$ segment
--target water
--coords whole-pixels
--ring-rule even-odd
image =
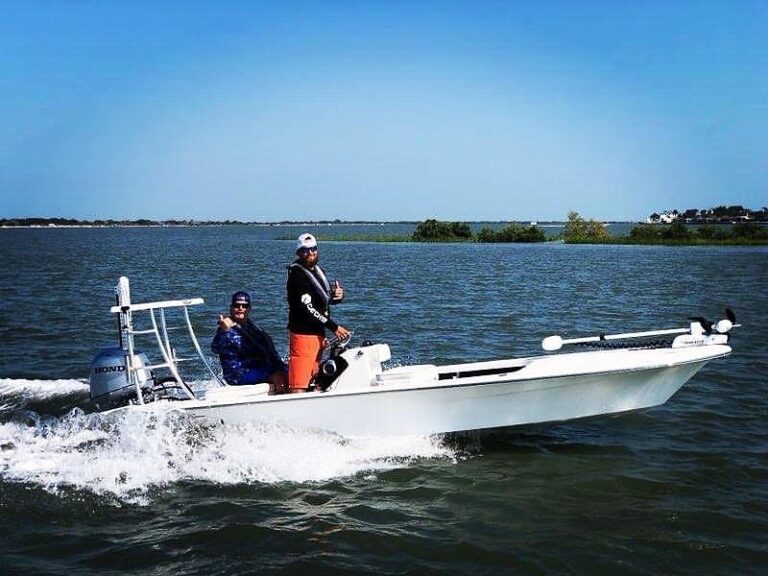
[[[134,301],[200,296],[207,302],[193,311],[194,325],[205,346],[233,290],[248,289],[255,299],[254,315],[286,352],[284,279],[295,227],[165,229],[54,229],[0,230],[0,551],[2,574],[444,574],[764,574],[768,565],[768,401],[765,312],[768,254],[766,248],[527,245],[427,245],[354,242],[320,244],[322,260],[331,277],[340,278],[348,296],[334,318],[355,331],[355,338],[390,342],[394,363],[464,361],[536,354],[542,336],[681,327],[692,314],[716,319],[730,305],[744,324],[734,337],[734,356],[709,364],[664,406],[638,413],[556,425],[453,437],[351,438],[294,429],[253,426],[209,429],[169,414],[130,415],[115,424],[87,411],[89,362],[98,349],[114,342],[114,320],[107,311],[118,275],[130,276]],[[380,227],[334,227],[312,230],[319,235],[380,232]],[[204,371],[190,374],[196,386],[207,385]]]

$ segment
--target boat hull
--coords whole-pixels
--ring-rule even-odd
[[[643,352],[658,363],[666,358],[655,351],[636,351],[632,357],[637,366],[622,370],[610,369],[610,365],[622,358],[609,352],[596,352],[567,355],[572,367],[591,364],[595,369],[588,373],[555,376],[546,374],[547,370],[565,370],[563,362],[550,362],[555,356],[524,360],[524,368],[495,377],[476,377],[452,380],[448,379],[391,387],[383,386],[347,392],[339,391],[255,398],[240,402],[236,398],[223,402],[198,401],[177,403],[177,407],[212,424],[243,424],[257,422],[272,425],[326,430],[344,435],[382,435],[427,434],[505,427],[551,422],[631,411],[663,404],[710,360],[730,353],[730,347],[709,347],[706,354],[690,355],[670,364],[671,354],[666,364],[642,367]],[[526,370],[530,368],[534,372],[543,372],[542,377],[527,377]]]

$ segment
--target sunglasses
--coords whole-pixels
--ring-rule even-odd
[[[302,254],[306,254],[312,252],[317,252],[318,248],[317,247],[313,247],[309,248],[304,247],[299,249],[299,253]]]
[[[241,303],[235,303],[230,306],[234,309],[238,309],[243,308],[241,309],[246,309],[250,308],[250,305],[249,304]]]

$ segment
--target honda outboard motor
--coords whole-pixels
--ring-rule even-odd
[[[127,377],[126,364],[126,351],[119,347],[113,347],[100,350],[92,362],[89,381],[91,402],[97,410],[102,411],[126,405],[136,400],[136,386],[130,383]],[[153,378],[149,369],[139,369],[135,373],[143,393],[151,391],[153,383]],[[149,365],[147,357],[144,353],[138,353],[133,356],[138,367]]]

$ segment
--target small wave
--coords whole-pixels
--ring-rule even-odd
[[[27,410],[38,412],[62,415],[73,407],[78,406],[88,401],[89,388],[86,381],[74,379],[46,380],[16,379],[0,378],[0,418]]]
[[[158,406],[157,410],[124,412],[119,417],[73,410],[62,418],[32,416],[29,423],[9,422],[0,424],[0,476],[3,480],[34,484],[52,493],[74,488],[137,504],[148,504],[154,491],[182,481],[206,482],[223,485],[290,482],[314,482],[405,467],[426,459],[455,459],[455,455],[436,438],[420,436],[376,438],[346,438],[330,433],[261,425],[206,427],[177,411]]]
[[[64,395],[87,392],[88,388],[87,382],[77,379],[47,380],[12,379],[4,378],[0,378],[0,398],[15,396],[34,397],[40,399],[48,399]]]

